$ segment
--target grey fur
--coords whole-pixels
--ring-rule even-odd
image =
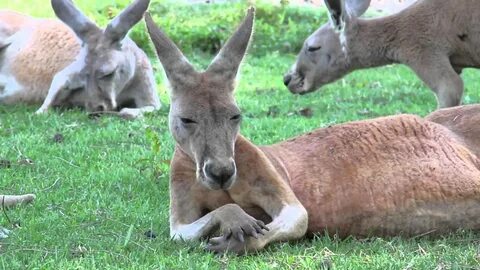
[[[408,66],[435,92],[440,108],[460,105],[463,92],[463,81],[459,75],[464,67],[480,68],[480,2],[476,0],[421,0],[400,12],[389,16],[373,19],[361,19],[357,17],[369,1],[357,0],[355,6],[347,1],[346,6],[338,5],[341,1],[336,0],[337,4],[341,9],[334,11],[330,9],[331,15],[339,11],[345,19],[345,27],[341,27],[333,21],[324,25],[307,38],[296,62],[284,77],[284,82],[292,93],[302,94],[314,91],[324,85],[332,82],[355,70],[381,66],[393,63],[400,63]],[[343,29],[340,33],[333,31],[334,28]]]
[[[246,52],[253,29],[254,9],[250,8],[246,17],[233,35],[220,51],[206,71],[195,71],[174,43],[157,27],[150,15],[146,14],[145,19],[149,33],[157,51],[158,56],[165,70],[171,85],[171,103],[169,117],[170,130],[177,143],[178,147],[195,161],[197,170],[197,180],[210,189],[227,189],[232,186],[236,178],[236,166],[233,158],[235,141],[238,134],[241,120],[240,111],[235,101],[233,94],[235,87],[235,78],[242,60]]]

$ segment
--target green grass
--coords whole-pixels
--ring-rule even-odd
[[[7,212],[11,220],[20,222],[21,228],[15,229],[11,237],[0,242],[0,267],[7,269],[44,268],[114,268],[148,269],[153,268],[184,269],[212,268],[217,269],[297,268],[311,269],[323,264],[331,264],[337,269],[399,269],[409,267],[413,269],[433,269],[440,265],[454,269],[462,269],[466,266],[478,267],[478,235],[470,232],[461,232],[437,239],[411,239],[397,238],[360,240],[352,238],[342,241],[321,236],[313,240],[273,244],[263,252],[242,258],[231,256],[217,257],[203,251],[198,244],[178,244],[170,241],[168,235],[168,161],[172,155],[173,143],[167,128],[167,103],[164,109],[137,121],[125,121],[112,117],[89,119],[83,112],[75,111],[53,112],[47,116],[34,116],[35,107],[13,106],[0,106],[0,159],[12,161],[12,168],[0,168],[1,191],[5,193],[35,192],[39,199],[31,206],[19,208]],[[249,57],[243,67],[237,97],[245,116],[241,132],[259,145],[275,142],[318,127],[353,120],[406,112],[424,115],[435,107],[433,95],[404,67],[399,66],[356,72],[319,92],[304,96],[293,96],[282,86],[281,75],[293,60],[292,56],[271,55],[261,59]],[[477,72],[472,70],[464,74],[467,87],[465,99],[472,103],[480,101]],[[296,112],[302,108],[312,108],[314,117],[306,118]],[[150,229],[159,236],[151,241],[142,234]],[[64,141],[59,143],[52,140],[56,133],[63,134]],[[159,152],[152,145],[157,138],[160,143]],[[12,228],[3,217],[0,224]],[[166,104],[169,99],[162,93],[162,99]],[[33,164],[26,164],[25,159],[33,160]]]
[[[36,193],[39,199],[32,205],[6,211],[11,222],[2,214],[0,225],[14,230],[10,238],[0,241],[0,269],[286,269],[314,269],[330,267],[334,269],[474,269],[480,266],[479,234],[463,231],[437,238],[336,239],[321,235],[311,240],[272,244],[264,251],[245,257],[226,256],[218,257],[203,251],[199,244],[180,244],[169,241],[168,214],[169,198],[168,187],[169,169],[168,162],[172,155],[173,141],[168,132],[167,123],[168,100],[163,76],[159,72],[157,79],[164,107],[161,111],[147,115],[143,120],[126,121],[112,117],[90,119],[81,111],[54,111],[45,116],[34,116],[35,107],[23,106],[0,106],[0,160],[11,161],[11,168],[0,167],[0,193]],[[294,61],[294,55],[279,55],[274,52],[262,58],[248,57],[243,65],[241,78],[236,96],[244,115],[242,133],[257,144],[269,144],[320,127],[342,122],[400,113],[411,113],[425,115],[436,107],[433,94],[404,66],[392,66],[356,72],[320,91],[304,96],[292,96],[282,85],[282,75]],[[465,103],[480,103],[479,74],[477,70],[466,70],[463,75],[466,87]],[[200,67],[208,64],[209,56],[197,55],[191,58]],[[305,107],[313,110],[313,117],[307,118],[297,112]],[[158,238],[150,240],[143,235],[148,230],[155,232]],[[63,142],[54,142],[54,134],[63,134]],[[13,228],[17,221],[21,228]]]

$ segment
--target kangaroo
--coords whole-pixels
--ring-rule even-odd
[[[10,31],[10,35],[4,38],[0,35],[0,103],[8,104],[17,103],[43,103],[36,114],[46,113],[50,107],[81,107],[90,112],[119,111],[119,115],[128,118],[140,117],[144,112],[157,110],[161,106],[157,93],[151,65],[147,56],[126,34],[141,19],[149,4],[149,0],[136,0],[108,24],[105,30],[100,28],[77,9],[71,0],[52,0],[51,4],[56,15],[61,21],[50,19],[36,19],[16,13],[7,11],[0,13],[0,33]],[[22,25],[16,29],[12,22],[14,17]]]
[[[176,46],[155,24],[149,14],[145,16],[148,31],[171,86],[171,103],[169,115],[169,127],[176,144],[171,164],[170,181],[170,234],[173,239],[190,241],[212,236],[205,248],[216,253],[231,252],[240,254],[261,249],[271,242],[290,240],[325,231],[344,237],[348,235],[364,236],[375,235],[415,235],[432,231],[440,233],[461,228],[480,229],[480,161],[476,154],[480,153],[479,133],[480,105],[462,107],[438,111],[425,119],[412,115],[399,115],[342,124],[320,129],[270,146],[256,146],[239,133],[242,116],[234,97],[235,79],[251,38],[254,19],[254,9],[250,7],[244,20],[205,71],[196,71]]]
[[[31,17],[12,11],[0,10],[0,50],[7,45],[6,41],[8,37],[9,37],[15,33],[23,27],[32,21]]]
[[[376,67],[394,63],[404,64],[411,68],[416,74],[435,94],[440,108],[455,106],[460,104],[463,93],[463,81],[459,75],[464,67],[480,68],[480,23],[477,19],[480,15],[480,2],[473,0],[420,0],[397,14],[374,19],[358,19],[368,8],[371,0],[324,0],[330,14],[330,22],[324,25],[307,38],[294,64],[284,77],[284,83],[292,93],[303,94],[314,91],[324,85],[335,81],[355,70]]]

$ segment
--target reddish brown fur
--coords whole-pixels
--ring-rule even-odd
[[[477,125],[480,114],[480,105],[459,107],[438,111],[427,117],[445,126],[410,115],[401,115],[348,123],[321,129],[271,146],[257,147],[241,136],[237,139],[235,156],[238,172],[238,182],[229,190],[209,190],[196,181],[194,162],[177,148],[172,162],[171,189],[172,215],[179,216],[177,212],[188,212],[185,207],[199,207],[208,212],[226,204],[234,202],[255,217],[265,219],[265,213],[257,207],[266,201],[275,202],[286,198],[277,198],[289,194],[284,183],[288,183],[309,214],[308,233],[323,233],[326,229],[343,237],[349,235],[414,235],[432,231],[439,233],[460,228],[480,228],[480,161],[471,149],[478,149],[478,140],[469,142],[460,138],[475,138],[469,127]],[[449,121],[439,121],[451,115],[461,115],[464,121],[452,126]],[[181,223],[192,223],[197,217],[182,219]],[[264,177],[264,173],[278,177]],[[182,197],[191,204],[183,204]]]
[[[413,115],[401,115],[343,124],[318,130],[271,146],[257,147],[239,134],[241,116],[233,94],[234,78],[247,47],[253,27],[254,9],[250,8],[240,26],[205,72],[196,72],[175,45],[155,24],[150,16],[146,16],[147,28],[172,87],[169,118],[170,130],[177,144],[171,166],[170,195],[170,236],[175,240],[197,240],[219,232],[222,236],[209,238],[207,249],[216,253],[231,252],[242,254],[246,251],[258,250],[271,242],[297,239],[308,233],[322,233],[326,230],[339,235],[414,235],[434,231],[438,233],[463,228],[478,229],[480,222],[480,163],[475,153],[477,148],[474,131],[467,128],[478,124],[479,111],[468,107],[455,108],[457,114],[465,115],[464,121],[449,125],[447,120],[429,121]],[[452,114],[451,110],[442,110],[428,117],[432,119]]]
[[[476,105],[469,105],[467,106],[463,106],[439,110],[432,113],[425,118],[430,121],[438,123],[450,129],[459,137],[477,157],[480,157],[480,106]]]
[[[342,236],[351,235],[359,235],[363,236],[373,233],[383,235],[395,235],[401,233],[418,234],[435,229],[440,231],[451,230],[461,227],[478,228],[480,213],[480,170],[478,158],[449,130],[444,127],[414,116],[402,115],[344,124],[316,131],[263,149],[279,159],[288,172],[288,180],[296,195],[309,212],[309,232],[322,232],[326,229]]]

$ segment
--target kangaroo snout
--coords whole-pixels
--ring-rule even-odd
[[[99,112],[112,111],[116,111],[117,109],[117,104],[115,100],[103,101],[87,102],[86,107],[88,112]]]
[[[284,75],[283,80],[284,85],[288,87],[289,84],[292,79],[292,75],[288,73]]]
[[[229,189],[233,183],[236,173],[236,168],[235,163],[233,159],[230,159],[226,162],[222,162],[210,160],[207,161],[204,166],[204,173],[207,178],[211,181],[216,183],[223,189]]]

